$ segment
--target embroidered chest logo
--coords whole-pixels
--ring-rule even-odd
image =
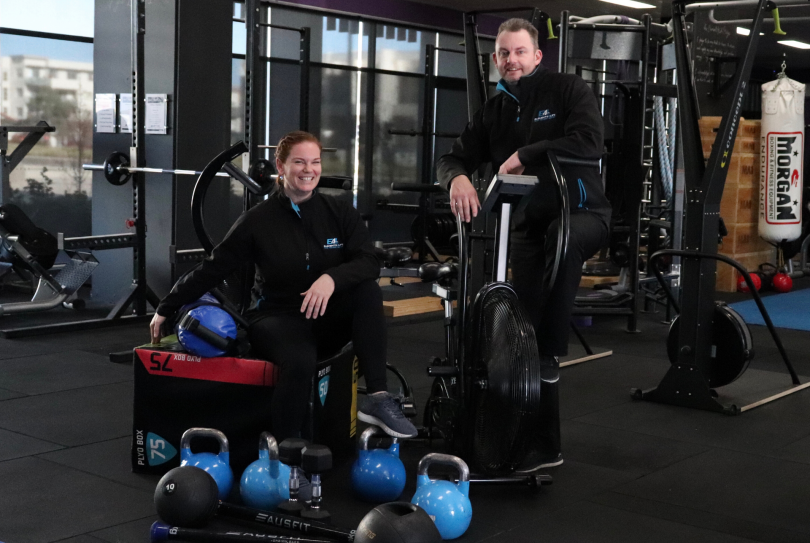
[[[533,120],[534,122],[550,120],[555,118],[557,114],[549,112],[551,111],[547,109],[538,111],[537,116]]]
[[[338,238],[327,238],[325,246],[324,244],[324,249],[339,249],[343,247],[343,244],[339,242]]]

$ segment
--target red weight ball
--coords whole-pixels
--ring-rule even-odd
[[[749,292],[750,290],[747,283],[741,274],[737,281],[737,290],[740,292]],[[756,290],[758,292],[761,288],[762,282],[758,274],[754,273],[751,273],[750,276]]]
[[[773,286],[775,290],[781,293],[789,292],[792,288],[793,284],[792,280],[790,276],[784,273],[779,273],[774,276],[773,281]]]

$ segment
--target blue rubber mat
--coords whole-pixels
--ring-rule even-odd
[[[810,289],[804,289],[789,293],[773,295],[763,298],[763,302],[775,327],[799,330],[810,331]],[[747,301],[730,304],[731,308],[738,312],[747,323],[753,325],[766,325],[753,299]]]

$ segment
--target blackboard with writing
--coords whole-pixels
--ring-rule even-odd
[[[701,116],[723,114],[727,109],[728,100],[723,97],[711,97],[715,84],[715,65],[712,59],[719,58],[738,57],[741,53],[738,49],[738,36],[734,25],[719,25],[709,22],[707,13],[700,12],[696,14],[693,29],[692,55],[695,84],[699,102]],[[720,81],[721,85],[735,76],[736,71],[735,62],[726,62],[721,64]],[[731,90],[727,89],[725,95]]]

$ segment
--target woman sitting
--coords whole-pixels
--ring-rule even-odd
[[[314,135],[297,130],[283,137],[275,150],[279,188],[264,201],[242,214],[202,266],[179,281],[160,304],[150,325],[152,342],[160,341],[162,323],[183,305],[195,301],[248,261],[255,264],[252,307],[246,315],[251,324],[248,332],[253,354],[276,364],[281,369],[272,400],[272,431],[278,440],[300,436],[306,414],[312,378],[318,358],[335,353],[351,339],[365,379],[368,395],[358,410],[358,419],[379,426],[390,435],[402,438],[416,436],[416,429],[403,415],[397,401],[387,392],[386,379],[387,338],[381,291],[377,282],[379,267],[367,229],[358,212],[351,205],[316,191],[321,173],[321,144]]]

